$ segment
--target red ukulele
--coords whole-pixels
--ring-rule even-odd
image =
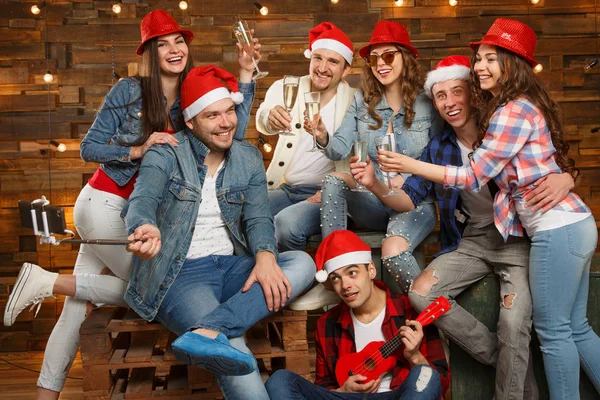
[[[387,342],[371,342],[360,352],[343,356],[337,363],[335,372],[337,382],[341,388],[349,376],[358,375],[366,376],[368,378],[360,383],[366,383],[376,379],[386,372],[391,370],[396,366],[397,356],[393,354],[403,344],[399,333]],[[440,296],[419,314],[415,321],[420,322],[423,327],[431,323],[448,311],[451,307],[447,299],[442,296]]]

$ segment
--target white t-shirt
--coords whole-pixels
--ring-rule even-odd
[[[494,222],[493,200],[487,185],[485,185],[477,192],[465,190],[460,191],[463,211],[469,216],[468,224],[476,228],[482,228]],[[474,151],[457,140],[460,149],[463,165],[469,165],[470,161],[469,154]]]
[[[334,171],[335,167],[334,162],[328,158],[323,152],[308,152],[313,146],[313,136],[302,128],[297,148],[289,166],[284,176],[285,183],[292,186],[299,185],[308,185],[321,186],[323,179],[327,173]],[[321,118],[326,127],[328,132],[334,132],[335,106],[337,94],[320,111]]]
[[[193,235],[186,259],[196,259],[212,255],[232,255],[234,248],[219,206],[216,194],[216,181],[219,173],[222,169],[224,165],[224,160],[219,166],[213,176],[206,174],[202,189],[202,200],[199,208]]]
[[[386,340],[383,334],[382,325],[385,315],[386,307],[381,311],[374,320],[367,324],[361,323],[354,315],[352,308],[350,311],[353,323],[355,335],[355,344],[357,352],[359,352],[370,343],[374,341],[381,341],[385,342]],[[392,374],[390,370],[381,376],[381,383],[378,389],[378,393],[391,391],[390,387],[392,379]]]
[[[520,199],[515,201],[515,208],[521,222],[528,235],[532,237],[536,232],[555,229],[581,221],[591,215],[591,213],[587,212],[578,213],[559,210],[550,210],[543,214],[541,210],[532,213],[530,208],[526,207],[526,200]]]

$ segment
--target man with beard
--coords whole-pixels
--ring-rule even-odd
[[[340,125],[352,101],[355,91],[342,79],[349,73],[354,51],[353,44],[344,32],[330,22],[323,22],[309,31],[309,48],[304,54],[310,59],[309,74],[300,78],[297,98],[290,114],[284,107],[283,80],[276,81],[269,89],[256,115],[256,126],[260,133],[267,135],[280,134],[271,163],[267,172],[267,180],[271,212],[275,219],[275,232],[280,250],[302,250],[306,247],[308,238],[312,235],[320,233],[320,192],[322,181],[326,174],[332,171],[348,171],[347,162],[343,161],[334,163],[321,152],[310,152],[314,138],[302,128],[305,110],[304,92],[320,92],[320,114],[329,132],[335,132]],[[321,284],[289,306],[294,310],[314,309],[339,302],[339,298],[333,293],[324,289]]]

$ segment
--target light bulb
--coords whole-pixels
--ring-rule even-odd
[[[43,77],[43,79],[46,83],[50,83],[53,82],[53,75],[48,71]]]
[[[261,15],[265,16],[267,15],[269,11],[267,7],[266,6],[262,6],[260,10],[260,14],[263,14]]]
[[[113,13],[118,14],[122,11],[122,8],[120,4],[118,3],[116,3],[112,5],[112,9]]]
[[[267,143],[263,144],[263,149],[266,153],[270,153],[272,150],[272,145],[270,143]]]
[[[30,10],[32,14],[37,15],[39,14],[41,10],[40,9],[38,6],[39,5],[33,5]]]
[[[64,143],[60,143],[57,147],[57,151],[62,152],[66,151],[67,147]]]
[[[403,0],[395,0],[394,3],[397,6],[402,6],[404,2]]]
[[[331,0],[331,3],[334,4],[338,4],[339,2],[339,0]]]
[[[458,0],[449,0],[449,5],[452,6],[456,6],[458,4]]]
[[[534,5],[538,4],[540,0],[530,0],[532,2],[530,3]]]
[[[185,1],[180,1],[179,4],[179,8],[183,11],[187,10],[188,8],[188,3]]]
[[[536,73],[540,73],[543,69],[543,65],[541,64],[537,64],[533,69],[534,72]]]

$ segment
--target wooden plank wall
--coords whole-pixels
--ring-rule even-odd
[[[302,53],[306,47],[308,29],[323,21],[332,21],[348,33],[357,48],[366,43],[377,20],[387,18],[398,20],[410,30],[414,44],[421,52],[421,61],[428,69],[446,55],[459,53],[469,55],[468,42],[481,38],[496,17],[513,17],[531,25],[539,35],[537,57],[544,66],[542,76],[564,109],[571,152],[583,171],[577,190],[600,218],[600,133],[591,133],[591,128],[600,125],[600,67],[585,70],[586,63],[597,55],[598,36],[595,30],[598,19],[593,0],[542,0],[535,7],[526,0],[459,0],[459,7],[450,7],[447,0],[404,0],[404,7],[395,7],[393,0],[341,0],[335,5],[328,0],[261,0],[271,10],[268,16],[261,16],[250,0],[189,0],[189,10],[180,12],[177,0],[126,0],[119,15],[111,14],[111,1],[74,0],[70,1],[50,0],[38,16],[30,14],[31,0],[0,0],[0,194],[0,305],[2,309],[21,262],[30,261],[64,274],[71,273],[77,252],[76,246],[51,247],[39,244],[29,230],[20,227],[16,201],[47,195],[53,204],[65,207],[69,225],[72,229],[72,207],[79,190],[97,167],[79,159],[79,142],[89,127],[104,96],[114,82],[111,66],[114,57],[115,71],[122,77],[135,70],[140,20],[151,9],[164,8],[171,12],[181,24],[196,34],[191,49],[197,65],[214,63],[235,71],[236,52],[230,28],[237,19],[249,20],[263,44],[263,59],[259,65],[271,75],[259,82],[256,109],[269,85],[285,73],[300,75],[307,73],[308,64]],[[64,298],[45,301],[37,318],[26,312],[12,328],[0,327],[0,351],[42,349],[60,311]],[[47,147],[50,137],[66,144],[68,150],[61,154]],[[246,138],[256,143],[258,137],[253,121]],[[44,83],[43,76],[48,70],[56,77],[50,85]],[[359,72],[361,60],[355,58],[353,73]],[[266,163],[271,156],[265,153]]]

